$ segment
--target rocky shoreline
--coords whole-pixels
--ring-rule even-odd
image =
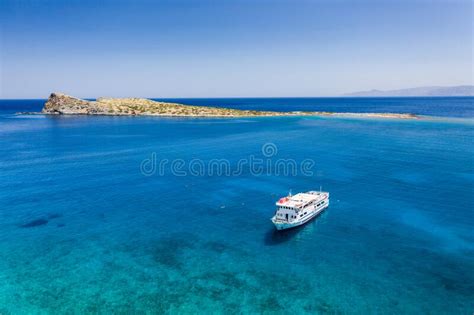
[[[344,113],[322,112],[302,112],[304,111],[282,112],[232,109],[217,107],[184,105],[176,103],[160,102],[147,99],[135,98],[99,98],[95,101],[84,100],[60,93],[51,93],[41,112],[36,114],[65,115],[96,115],[119,116],[156,116],[179,117],[227,117],[231,118],[240,117],[263,117],[286,116],[324,116],[374,118],[411,119],[418,119],[419,117],[413,114],[381,113]],[[34,114],[32,113],[22,113],[25,114]]]

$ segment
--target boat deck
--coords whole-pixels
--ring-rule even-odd
[[[321,192],[312,191],[304,193],[299,193],[295,195],[281,198],[276,204],[277,206],[281,207],[300,208],[309,203],[314,201],[317,202],[326,198],[328,194],[327,192]]]

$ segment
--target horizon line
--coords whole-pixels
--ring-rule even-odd
[[[81,99],[88,100],[96,100],[99,98],[104,98],[125,99],[129,98],[152,99],[150,100],[159,99],[279,99],[302,98],[356,98],[360,99],[367,98],[459,98],[474,97],[474,95],[461,95],[457,96],[449,95],[442,95],[432,96],[428,95],[408,96],[355,96],[348,95],[332,96],[229,96],[215,97],[217,96],[209,97],[138,97],[134,96],[122,97],[102,96],[96,97],[79,97],[67,94],[66,95]],[[7,100],[47,100],[49,96],[45,98],[0,98],[0,101]],[[58,91],[53,93],[59,93]]]

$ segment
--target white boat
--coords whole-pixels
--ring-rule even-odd
[[[311,191],[304,193],[299,193],[295,195],[291,195],[291,193],[286,197],[279,199],[276,203],[277,209],[275,214],[271,219],[276,228],[280,230],[296,227],[301,225],[309,221],[320,213],[329,206],[329,192],[315,191]]]

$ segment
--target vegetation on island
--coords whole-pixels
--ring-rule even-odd
[[[285,112],[246,110],[242,110],[219,107],[202,106],[186,105],[182,104],[156,101],[140,98],[105,98],[101,97],[94,101],[90,101],[77,98],[60,93],[52,93],[45,104],[42,113],[47,114],[82,115],[132,115],[155,116],[199,117],[242,117],[265,116],[352,116],[375,117],[398,118],[416,118],[416,116],[411,114],[371,113],[340,113],[318,112],[303,112],[299,111]]]

